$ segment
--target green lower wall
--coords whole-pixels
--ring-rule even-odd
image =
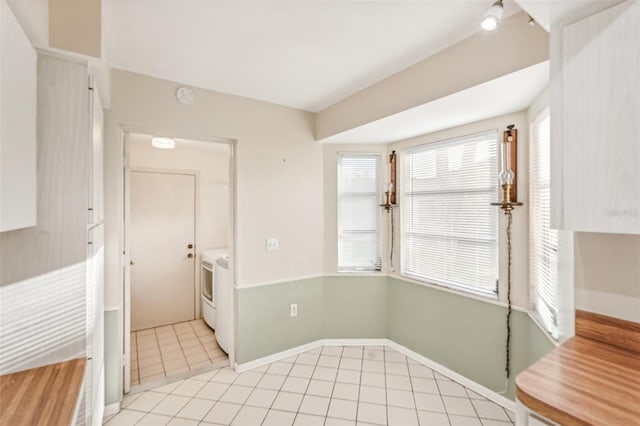
[[[506,321],[507,309],[502,306],[394,278],[389,278],[389,317],[388,338],[497,392],[504,391],[506,376]],[[530,353],[530,318],[526,313],[512,309],[511,324],[511,373],[506,396],[512,399],[514,394],[514,377],[529,365]],[[547,340],[549,350],[554,346]],[[536,344],[544,344],[542,340]]]
[[[387,277],[350,277],[324,277],[324,319],[323,338],[387,338],[387,308],[388,282]]]
[[[548,335],[541,329],[535,321],[529,319],[529,354],[528,365],[532,364],[556,347],[549,340]]]
[[[236,362],[241,363],[249,361],[320,339],[323,337],[324,300],[324,282],[322,277],[304,280],[243,289],[238,290],[237,295],[238,306],[236,352]],[[292,303],[298,303],[298,315],[290,318],[289,311]]]
[[[236,362],[242,363],[289,349],[307,343],[326,338],[386,338],[387,322],[387,277],[344,277],[322,277],[250,288],[238,289],[238,304]],[[294,303],[298,304],[298,314],[295,318],[289,315],[290,305]]]
[[[506,375],[505,370],[506,307],[386,276],[328,276],[238,290],[238,318],[236,357],[237,363],[244,363],[321,339],[340,338],[388,338],[493,390],[500,391],[504,389]],[[512,310],[511,376],[506,396],[513,399],[514,377],[531,363],[555,347],[525,312]],[[298,317],[289,317],[289,308],[292,303],[298,303]]]
[[[118,341],[119,337],[119,310],[111,310],[104,313],[104,336],[105,388],[105,406],[120,401],[122,396],[122,387],[120,383],[120,346]]]

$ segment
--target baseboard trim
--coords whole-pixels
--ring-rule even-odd
[[[387,346],[396,350],[402,353],[413,360],[426,366],[439,373],[449,377],[455,381],[484,397],[514,412],[516,407],[515,402],[492,390],[438,363],[413,351],[406,347],[386,338],[376,338],[374,339],[323,339],[302,345],[248,362],[235,365],[236,372],[240,373],[294,356],[304,352],[327,346]]]
[[[235,364],[236,371],[240,373],[294,356],[304,352],[327,346],[382,346],[387,345],[388,340],[383,338],[376,338],[372,339],[362,338],[356,338],[354,339],[322,339],[302,345],[245,363]]]
[[[323,346],[387,346],[389,341],[388,339],[384,338],[357,338],[353,339],[325,339],[321,340]]]
[[[120,411],[120,402],[114,402],[116,403],[109,404],[104,406],[103,415],[103,417],[110,416],[116,414]]]
[[[235,363],[235,368],[236,372],[240,373],[275,362],[297,355],[301,353],[322,347],[322,340],[318,340],[313,342],[302,345],[283,351],[251,361],[239,364]]]
[[[516,407],[515,402],[496,392],[458,373],[452,370],[447,367],[417,353],[393,341],[388,340],[388,346],[441,374],[446,376],[478,394],[514,412]]]

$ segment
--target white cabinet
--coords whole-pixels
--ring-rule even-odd
[[[89,178],[88,221],[87,286],[87,364],[85,378],[86,411],[85,424],[97,426],[101,424],[104,405],[104,261],[103,164],[104,139],[103,134],[103,110],[96,86],[92,83],[90,87],[89,105],[90,109],[89,117],[90,121],[90,157],[88,161],[90,168]]]
[[[103,127],[104,115],[101,101],[98,89],[92,81],[90,89],[90,115],[91,121],[90,125],[91,133],[91,164],[89,210],[89,226],[100,224],[104,221],[104,208],[103,204],[104,192],[103,174],[104,140],[104,131]]]
[[[29,40],[5,0],[0,0],[0,232],[35,226],[37,220],[36,201],[36,137],[37,55]]]
[[[574,231],[640,234],[640,0],[630,0],[564,27],[559,40],[561,51],[561,70],[554,78],[561,78],[561,84],[553,85],[561,96],[552,97],[552,111],[555,107],[555,124],[562,130],[554,133],[554,144],[562,145],[552,153],[561,157],[554,160],[553,175],[558,193],[554,195],[554,223],[557,227]]]

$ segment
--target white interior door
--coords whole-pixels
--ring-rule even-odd
[[[131,330],[133,331],[195,319],[195,182],[195,175],[139,171],[132,171],[130,185],[130,251],[132,263],[131,272]]]

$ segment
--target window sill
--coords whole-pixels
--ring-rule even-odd
[[[552,335],[543,324],[536,312],[530,309],[526,311],[532,321],[548,339],[555,347],[559,347],[561,344],[560,340]]]

